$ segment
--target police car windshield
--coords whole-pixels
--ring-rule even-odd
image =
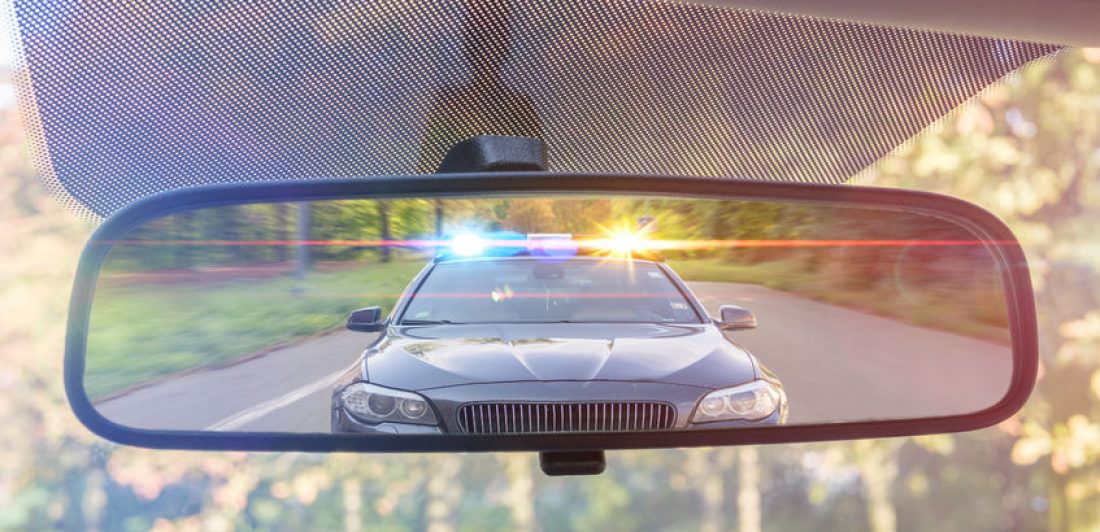
[[[402,324],[436,323],[702,323],[701,319],[685,296],[659,266],[653,262],[618,259],[576,259],[549,261],[532,258],[516,259],[512,258],[443,262],[434,267],[411,298],[402,316]]]

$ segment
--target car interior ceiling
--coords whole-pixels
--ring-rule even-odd
[[[141,196],[185,186],[230,182],[427,173],[437,168],[449,146],[476,133],[536,136],[547,143],[550,171],[614,171],[841,184],[981,89],[1023,64],[1060,50],[1054,45],[887,27],[686,3],[624,2],[566,4],[541,0],[470,0],[455,4],[412,2],[386,15],[388,27],[372,23],[384,15],[369,10],[331,9],[306,1],[256,14],[262,22],[245,26],[223,24],[236,10],[218,6],[192,13],[182,5],[165,4],[154,11],[129,11],[107,4],[82,7],[81,24],[65,25],[48,4],[16,1],[28,72],[19,90],[34,97],[38,168],[57,197],[88,219],[98,220]],[[676,27],[675,33],[643,30],[655,26]],[[142,113],[151,104],[171,112]]]

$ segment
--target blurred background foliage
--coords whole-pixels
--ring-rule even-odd
[[[948,193],[978,203],[1005,219],[1025,243],[1034,272],[1040,320],[1042,372],[1036,393],[1021,413],[995,427],[973,433],[898,439],[759,447],[611,452],[607,473],[595,478],[547,478],[538,472],[534,455],[333,455],[170,452],[117,447],[90,434],[71,416],[62,391],[61,358],[68,290],[81,245],[91,231],[49,196],[32,170],[18,113],[9,103],[0,118],[0,318],[0,510],[0,529],[219,530],[238,528],[346,530],[627,529],[776,530],[836,529],[849,530],[1097,530],[1100,518],[1100,230],[1100,49],[1072,50],[1014,73],[931,127],[855,179],[860,184],[904,187]]]

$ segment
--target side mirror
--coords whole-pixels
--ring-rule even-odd
[[[720,320],[718,325],[721,330],[737,330],[752,329],[757,327],[757,320],[752,311],[736,305],[722,305],[720,308]]]
[[[362,332],[380,332],[384,327],[382,320],[382,311],[381,307],[375,306],[355,310],[351,312],[346,323],[346,328],[353,331]]]

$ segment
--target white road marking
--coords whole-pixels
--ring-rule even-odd
[[[311,382],[284,395],[246,409],[206,427],[205,431],[232,431],[257,420],[276,410],[283,408],[327,387],[331,387],[337,378],[347,372],[346,368]]]

